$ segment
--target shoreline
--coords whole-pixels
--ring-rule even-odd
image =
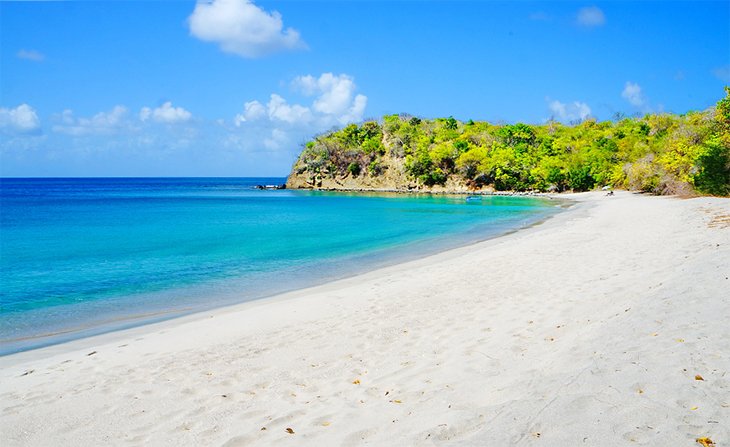
[[[0,358],[1,432],[8,445],[41,445],[54,439],[61,444],[113,443],[176,445],[219,444],[356,445],[431,445],[445,441],[463,445],[572,445],[586,439],[590,445],[693,443],[696,437],[709,436],[720,445],[730,439],[730,358],[726,346],[730,303],[721,293],[727,290],[730,200],[704,197],[686,200],[618,192],[613,198],[596,192],[575,195],[578,204],[540,224],[496,238],[321,285],[268,298]]]
[[[374,188],[364,187],[360,188],[356,187],[305,187],[295,186],[285,183],[286,189],[297,191],[347,192],[370,193],[416,194],[437,195],[449,195],[462,196],[466,195],[493,196],[516,196],[539,197],[558,198],[561,196],[568,196],[582,193],[568,192],[517,191],[515,190],[499,191],[491,189],[465,189],[433,188],[423,187],[423,189],[406,187],[402,188]]]
[[[541,217],[529,219],[526,224],[521,222],[514,228],[485,233],[473,240],[464,235],[440,237],[433,241],[438,245],[428,248],[422,247],[414,250],[414,245],[424,245],[423,241],[407,243],[399,249],[388,249],[393,252],[384,260],[365,262],[365,266],[333,272],[325,276],[279,288],[272,292],[263,292],[259,291],[239,296],[231,291],[209,303],[188,302],[184,307],[157,307],[129,314],[111,314],[102,319],[98,318],[87,323],[81,322],[75,325],[44,333],[0,340],[0,358],[7,356],[63,344],[83,339],[168,321],[207,312],[212,312],[252,301],[265,300],[284,294],[294,292],[361,275],[371,271],[378,270],[459,248],[471,246],[529,228],[552,218],[575,204],[570,198],[543,196],[555,201],[554,207],[560,207],[561,211],[556,212],[546,208]],[[193,285],[188,288],[179,289],[178,293],[188,293],[202,285]],[[375,254],[356,255],[357,260],[376,257]],[[369,191],[384,195],[387,191]],[[200,291],[191,293],[197,295]]]

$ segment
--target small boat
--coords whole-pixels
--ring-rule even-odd
[[[470,195],[466,197],[466,201],[469,202],[476,201],[480,201],[482,200],[482,196],[478,195]]]

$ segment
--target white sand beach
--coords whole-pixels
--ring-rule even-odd
[[[574,195],[578,205],[543,224],[496,239],[281,296],[0,358],[0,444],[6,446],[155,445],[399,446],[414,445],[502,446],[517,445],[552,446],[697,446],[696,438],[709,437],[719,446],[730,446],[730,199],[711,198],[684,199],[646,196],[619,191],[612,198],[598,192]]]

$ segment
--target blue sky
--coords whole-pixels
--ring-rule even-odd
[[[730,84],[730,1],[555,2],[429,1],[276,1],[214,0],[210,2],[164,1],[0,2],[0,176],[285,176],[304,142],[313,135],[347,123],[402,112],[429,118],[452,115],[459,119],[537,123],[552,118],[567,122],[588,118],[611,119],[615,113],[682,112],[709,108],[723,95],[722,86]]]

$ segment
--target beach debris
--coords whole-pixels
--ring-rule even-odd
[[[531,434],[536,438],[540,438],[541,437],[541,433],[539,432],[535,432]]]
[[[321,425],[327,427],[325,426],[330,426],[331,424],[330,422],[326,421],[324,423],[323,421]]]
[[[675,340],[679,343],[683,343],[685,340],[683,338],[679,338]]]
[[[32,369],[25,371],[22,375],[21,373],[21,377],[24,376],[26,376],[33,373],[35,370],[33,369]]]
[[[654,337],[658,336],[658,334],[659,333],[655,332],[650,335]]]
[[[397,400],[391,400],[390,402],[398,404],[402,404],[402,402],[403,401],[399,400],[395,399]]]
[[[267,429],[265,426],[263,427],[261,427],[260,431],[266,431]]]
[[[713,440],[708,437],[706,437],[696,438],[696,442],[704,447],[709,447],[714,446],[716,445]]]
[[[359,385],[361,383],[359,379],[355,379],[352,383],[356,385]]]
[[[288,427],[287,427],[285,431],[290,434],[294,434],[295,433],[293,429]]]
[[[638,389],[638,394],[642,394],[644,393],[643,389]]]
[[[694,406],[689,409],[693,411],[698,409],[698,406]]]
[[[706,380],[700,375],[698,374],[696,375],[695,376],[695,380],[698,381],[702,381]]]
[[[97,351],[93,351],[89,353],[88,352],[87,356],[91,356],[97,354]]]

